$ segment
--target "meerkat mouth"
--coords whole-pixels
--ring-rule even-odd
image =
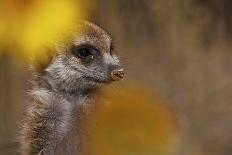
[[[91,77],[85,77],[85,79],[87,79],[89,81],[96,83],[106,83],[104,84],[109,83],[113,80],[107,79],[98,79]]]

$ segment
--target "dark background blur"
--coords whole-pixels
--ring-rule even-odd
[[[232,55],[231,51],[232,47],[231,43],[232,31],[232,1],[228,0],[96,0],[94,7],[90,9],[91,15],[90,20],[95,22],[108,30],[113,36],[116,46],[116,52],[120,55],[126,69],[127,74],[126,79],[134,79],[141,83],[146,82],[160,92],[163,97],[167,99],[174,110],[181,127],[181,130],[183,135],[182,144],[179,155],[229,155],[232,151],[232,122],[232,108],[231,104],[232,98]],[[4,55],[0,59],[0,154],[14,154],[17,147],[16,139],[19,123],[22,117],[22,111],[25,99],[25,89],[28,78],[28,72],[25,66],[12,60],[8,56]]]

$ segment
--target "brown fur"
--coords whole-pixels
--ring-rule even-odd
[[[111,74],[115,70],[120,68],[119,63],[115,55],[111,54],[112,41],[110,36],[101,28],[91,23],[85,22],[84,23],[77,25],[77,31],[72,30],[67,33],[69,37],[59,38],[52,48],[54,50],[45,63],[32,66],[35,68],[32,88],[30,91],[30,98],[26,112],[21,133],[21,151],[23,155],[41,154],[56,155],[60,154],[75,155],[83,155],[81,143],[81,134],[83,133],[82,122],[91,104],[94,104],[94,98],[98,90],[101,86],[114,80]],[[97,50],[93,60],[87,64],[82,62],[82,59],[73,54],[71,47],[78,47],[84,44],[93,47]]]

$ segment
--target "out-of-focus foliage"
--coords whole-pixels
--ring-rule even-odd
[[[88,134],[89,138],[86,142],[86,146],[91,155],[108,155],[106,154],[115,155],[167,155],[174,154],[178,149],[180,142],[180,135],[177,120],[172,110],[158,94],[151,91],[149,87],[139,86],[138,82],[116,87],[112,87],[105,89],[102,93],[103,97],[98,100],[96,104],[100,107],[91,115],[88,130]]]

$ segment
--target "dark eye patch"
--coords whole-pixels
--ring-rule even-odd
[[[87,48],[83,48],[79,49],[79,50],[77,54],[77,57],[81,59],[84,59],[92,55],[93,55],[91,51],[91,49]]]
[[[99,53],[99,51],[94,47],[90,45],[79,45],[81,46],[76,47],[78,46],[74,46],[72,49],[72,54],[76,57],[86,62],[90,62],[96,58],[96,57]]]

